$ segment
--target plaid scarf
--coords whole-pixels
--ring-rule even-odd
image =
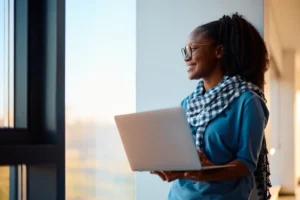
[[[244,91],[253,91],[259,96],[266,102],[263,91],[259,88],[253,84],[245,81],[239,76],[225,76],[222,80],[217,86],[210,90],[204,93],[204,84],[202,78],[199,82],[196,89],[192,94],[188,96],[186,100],[187,104],[187,117],[188,121],[191,126],[197,127],[196,136],[196,145],[199,150],[202,151],[204,150],[204,134],[208,123],[221,113],[232,103],[234,99],[238,98]],[[266,140],[264,136],[256,170],[254,173],[258,195],[260,198],[260,200],[265,200],[270,199],[271,196],[268,188],[272,186],[269,179],[270,172],[269,171],[269,164],[267,155],[268,153],[266,145]]]

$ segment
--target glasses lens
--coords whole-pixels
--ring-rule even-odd
[[[186,48],[182,48],[181,51],[183,58],[186,58],[187,56]]]
[[[186,58],[187,58],[192,56],[191,52],[192,54],[191,47],[189,46],[185,46],[187,47],[182,48],[182,51],[181,49],[183,57]]]
[[[186,46],[186,57],[191,57],[192,55],[192,53],[191,46]]]

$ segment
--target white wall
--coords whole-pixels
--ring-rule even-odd
[[[296,128],[295,126],[296,132],[296,171],[296,175],[297,179],[300,179],[300,53],[298,52],[297,51],[295,64],[296,66],[295,80],[296,82]]]
[[[282,71],[282,45],[279,38],[279,32],[278,27],[275,20],[274,16],[274,12],[271,7],[270,9],[269,7],[269,24],[268,29],[269,27],[269,33],[268,37],[269,41],[269,53],[272,54],[273,57],[276,64],[277,69],[276,69],[280,74]]]
[[[197,26],[210,21],[219,19],[224,14],[229,14],[237,11],[242,14],[257,27],[260,32],[263,33],[263,0],[209,0],[191,0],[187,1],[177,0],[137,0],[137,77],[136,81],[137,111],[161,108],[179,105],[180,101],[194,89],[196,83],[192,82],[187,79],[186,68],[181,56],[180,50],[185,44],[186,35],[193,30]],[[157,199],[161,200],[166,199],[170,185],[161,181],[158,177],[144,173],[137,173],[136,178],[136,194],[137,200],[150,200]]]
[[[300,144],[299,146],[300,142],[300,89],[298,89],[296,95],[296,125],[295,130],[296,128],[296,137],[295,141],[296,145],[296,178],[299,179],[300,179]],[[300,72],[299,75],[300,77]]]
[[[295,144],[296,140],[295,127],[295,79],[295,52],[291,50],[284,50],[282,54],[282,64],[285,68],[280,75],[279,80],[273,80],[274,82],[271,87],[275,90],[271,90],[271,101],[273,102],[271,106],[271,116],[272,120],[271,124],[270,143],[272,147],[276,149],[276,153],[272,156],[270,156],[271,170],[271,179],[273,184],[282,186],[280,193],[285,194],[294,194],[296,187],[296,163]],[[277,105],[273,104],[276,100]]]

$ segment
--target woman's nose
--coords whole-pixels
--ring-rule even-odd
[[[191,56],[186,56],[184,59],[185,62],[189,61],[190,59],[191,61]]]

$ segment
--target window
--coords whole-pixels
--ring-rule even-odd
[[[0,2],[0,8],[1,12],[0,19],[0,58],[1,62],[0,69],[0,80],[2,80],[0,87],[1,96],[0,101],[0,127],[6,127],[13,126],[13,82],[14,78],[13,73],[14,65],[13,61],[14,55],[13,57],[14,51],[14,44],[13,31],[14,33],[13,24],[13,19],[14,12],[13,8],[14,8],[11,0],[5,0]]]
[[[5,166],[1,166],[3,167],[0,167],[0,199],[3,200],[9,200],[9,167]]]
[[[12,72],[13,66],[13,37],[12,39],[13,33],[13,25],[12,21],[13,17],[13,6],[11,2],[6,0],[0,2],[0,8],[1,12],[0,17],[0,61],[2,62],[0,65],[0,78],[1,82],[0,87],[0,128],[9,127],[13,127],[13,103],[12,105],[13,99],[13,88],[11,85],[13,81],[13,76]],[[10,178],[14,178],[14,176],[10,176],[10,172],[13,167],[5,166],[0,166],[0,200],[9,200],[11,196],[10,193]]]
[[[135,184],[134,175],[131,171],[119,136],[112,116],[121,113],[135,112],[135,0],[123,1],[112,0],[108,1],[90,0],[88,4],[78,0],[66,0],[66,6],[66,195],[68,200],[96,200],[100,199],[111,200],[119,199],[126,200],[135,200]]]
[[[0,67],[0,161],[0,199],[9,200],[51,200],[56,199],[61,200],[65,199],[65,159],[64,92],[64,56],[65,26],[64,22],[65,16],[65,0],[2,0],[0,4],[0,58],[1,62]]]

